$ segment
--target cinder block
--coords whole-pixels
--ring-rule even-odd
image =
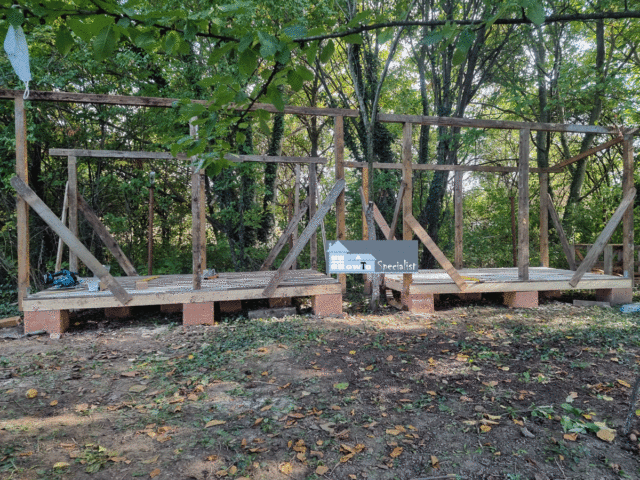
[[[323,316],[338,314],[342,314],[342,294],[338,293],[339,294],[333,294],[317,295],[312,297],[312,307],[314,315]]]
[[[531,291],[527,292],[504,292],[504,304],[511,308],[536,308],[539,306],[538,299],[538,291]]]
[[[612,306],[625,304],[632,303],[632,297],[633,293],[631,288],[619,288],[615,289],[596,289],[596,300],[602,302],[609,302]]]
[[[117,318],[125,318],[131,315],[131,307],[118,307],[106,308],[104,309],[105,317],[114,319]]]
[[[183,326],[206,325],[214,325],[215,321],[214,306],[214,302],[201,302],[199,303],[187,303],[183,304]]]
[[[51,334],[62,334],[69,326],[69,318],[68,311],[64,310],[47,310],[43,311],[24,311],[24,325],[25,333],[28,333],[43,330]]]
[[[178,313],[182,312],[183,308],[183,305],[178,303],[179,304],[164,304],[160,306],[160,311],[163,313]]]
[[[433,294],[411,294],[409,295],[402,295],[402,303],[411,313],[424,314],[430,314],[435,312],[435,300]]]
[[[242,311],[242,304],[241,300],[235,300],[231,301],[220,301],[219,304],[221,313],[233,313]]]
[[[292,299],[289,297],[280,297],[276,298],[269,298],[269,307],[271,308],[288,307],[292,305]]]

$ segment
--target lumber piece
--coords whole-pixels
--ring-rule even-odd
[[[227,154],[223,157],[230,161],[239,163],[246,162],[278,163],[301,164],[324,164],[328,163],[328,159],[324,157],[305,157],[283,156],[253,155]]]
[[[117,299],[124,305],[130,302],[132,298],[120,284],[77,238],[72,233],[68,228],[64,226],[57,217],[25,182],[16,176],[11,179],[10,183],[17,192],[34,210],[65,242],[71,251],[73,251],[98,278],[105,283]]]
[[[623,267],[623,277],[631,279],[631,286],[633,287],[635,282],[634,269],[634,213],[632,207],[625,212],[622,219],[623,227],[623,251],[622,255]],[[634,187],[634,154],[633,137],[629,135],[624,137],[623,148],[623,177],[622,182],[623,196],[626,196]]]
[[[52,148],[48,150],[50,156],[69,156],[82,157],[105,158],[138,159],[144,159],[148,160],[159,159],[166,159],[187,158],[183,155],[178,155],[178,157],[174,157],[171,153],[165,152],[128,151],[112,150],[73,149],[59,148]]]
[[[137,276],[138,274],[136,270],[119,246],[117,242],[110,233],[105,225],[100,220],[90,207],[86,201],[78,191],[77,196],[77,202],[79,210],[81,211],[98,236],[116,259],[123,270],[128,276]]]
[[[149,282],[160,277],[159,275],[155,275],[153,276],[149,276],[149,277],[137,280],[135,283],[136,290],[148,289],[149,287]]]
[[[303,201],[300,207],[298,214],[291,219],[287,227],[269,254],[260,268],[259,271],[265,271],[269,269],[288,240],[300,221],[306,213],[309,203],[308,198]]]
[[[454,266],[459,269],[463,267],[463,188],[462,184],[463,180],[463,172],[457,170],[454,175]]]
[[[0,319],[0,328],[4,328],[16,326],[20,324],[21,318],[20,316],[14,316],[12,317],[4,318]]]
[[[559,236],[563,250],[568,262],[570,269],[575,271],[577,267],[575,261],[575,250],[571,246],[567,238],[558,214],[554,206],[550,195],[547,192],[547,199],[546,203],[553,223]]]
[[[415,170],[429,170],[450,171],[473,172],[477,171],[482,172],[505,173],[510,173],[517,172],[517,167],[496,166],[474,165],[456,165],[434,164],[413,164],[412,167]],[[402,164],[398,163],[388,163],[374,162],[372,167],[380,169],[403,169]],[[356,168],[365,168],[369,164],[365,162],[345,162],[345,167]],[[532,171],[537,171],[540,169],[532,169]]]
[[[428,249],[434,257],[451,278],[461,291],[465,290],[467,286],[466,282],[424,229],[411,214],[404,217],[404,221],[410,226],[413,231]]]
[[[572,287],[576,287],[584,274],[590,270],[597,260],[619,224],[622,220],[629,207],[633,205],[636,192],[636,188],[632,188],[625,196],[605,227],[589,250],[583,261],[577,269],[569,283]]]
[[[539,232],[540,260],[543,267],[549,267],[549,216],[547,204],[551,199],[548,195],[549,189],[549,173],[539,173],[539,180],[540,207]]]
[[[334,143],[335,165],[335,173],[336,183],[345,179],[345,160],[344,152],[345,148],[344,129],[344,118],[341,116],[336,116],[334,120]],[[346,240],[346,199],[344,189],[338,196],[336,202],[336,227],[337,231],[336,236],[337,241]],[[343,294],[346,292],[346,274],[338,274],[338,279],[341,285]]]
[[[395,236],[394,236],[398,221],[399,215],[401,209],[404,196],[405,189],[407,188],[407,183],[402,180],[400,187],[394,211],[394,213],[391,225],[389,228],[389,234],[385,235],[387,240],[395,239]]]
[[[63,202],[63,207],[61,217],[61,221],[64,226],[66,220],[68,204],[69,183],[67,180],[66,184]],[[55,272],[59,271],[61,268],[62,259],[63,251],[63,244],[62,239],[59,239],[56,257]]]
[[[286,272],[308,242],[313,232],[315,232],[337,198],[340,193],[345,189],[346,181],[343,179],[338,180],[314,216],[301,234],[295,247],[290,251],[269,283],[262,292],[262,296],[267,298],[271,297],[279,284],[284,278]]]
[[[68,223],[69,229],[74,237],[78,239],[78,225],[77,180],[77,157],[69,155],[68,158],[68,178],[69,186]],[[74,251],[69,251],[69,271],[78,272],[78,258]]]
[[[368,164],[366,164],[362,169],[361,185],[360,192],[362,208],[362,240],[369,240],[369,233],[366,214],[366,207],[369,203],[369,169]],[[372,274],[365,274],[364,287],[364,295],[370,295],[372,291]]]
[[[308,164],[309,183],[308,200],[309,215],[310,219],[315,214],[317,202],[317,172],[315,164]],[[318,242],[317,233],[314,232],[311,238],[310,249],[310,265],[312,270],[316,270],[318,267],[317,254]]]
[[[412,196],[413,192],[412,175],[412,123],[405,123],[403,126],[402,151],[402,180],[406,185],[403,197],[403,219],[407,216],[413,215]],[[402,302],[408,297],[413,278],[411,273],[403,275],[403,283],[401,295]],[[412,240],[413,236],[413,232],[410,226],[403,220],[403,240]]]
[[[605,150],[615,145],[623,142],[624,138],[622,137],[617,137],[603,144],[594,147],[575,156],[558,163],[550,167],[546,170],[551,173],[556,173],[561,172],[563,168],[580,160],[596,153],[600,151]]]
[[[23,300],[27,293],[29,286],[30,257],[29,252],[29,208],[27,203],[22,197],[18,197],[17,202],[17,243],[18,265],[18,305],[20,310],[23,310]],[[16,158],[16,175],[26,184],[28,184],[28,163],[26,114],[24,100],[21,96],[15,98],[15,106]]]
[[[529,203],[530,199],[529,190],[529,167],[530,145],[530,129],[521,129],[519,137],[518,187],[518,254],[517,259],[519,280],[525,281],[529,281],[529,265],[530,261],[529,248],[530,228],[529,209]]]
[[[372,205],[373,211],[373,218],[380,228],[387,240],[390,234],[390,229],[384,218],[378,208],[376,204],[372,202],[365,203],[366,201],[366,195],[363,188],[360,186],[359,191],[361,197],[361,201],[363,208],[363,213],[365,216],[365,221],[367,224],[367,229],[368,235],[367,239],[370,240],[371,236],[369,230],[371,228],[366,221],[367,210],[369,203],[373,204]],[[395,240],[395,237],[392,238]]]

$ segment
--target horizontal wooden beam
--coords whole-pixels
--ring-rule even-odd
[[[253,162],[276,163],[303,164],[324,164],[328,163],[328,159],[323,157],[303,157],[281,156],[255,155],[246,155],[226,154],[225,159],[234,162]]]
[[[569,283],[572,287],[576,287],[585,273],[591,269],[609,241],[615,230],[621,221],[628,208],[632,207],[636,192],[636,188],[632,188],[623,199],[603,230],[597,238],[573,276]]]
[[[27,184],[16,175],[9,181],[15,190],[52,229],[85,264],[111,291],[123,306],[130,302],[132,297],[91,253],[56,216]]]
[[[50,156],[67,156],[84,157],[107,158],[140,159],[174,159],[182,157],[182,159],[188,159],[184,155],[176,157],[167,152],[126,151],[106,150],[74,149],[56,148],[52,148],[48,150]]]
[[[617,127],[608,127],[588,125],[580,125],[560,124],[533,122],[509,121],[447,117],[441,117],[414,115],[382,114],[378,114],[378,121],[385,123],[408,123],[424,125],[445,126],[451,126],[467,128],[498,129],[507,129],[516,130],[527,129],[535,131],[548,131],[574,133],[613,134],[618,135],[621,133],[634,134],[638,130],[629,128],[621,129]]]
[[[561,171],[565,167],[580,160],[596,153],[600,151],[605,150],[615,145],[623,142],[624,138],[622,137],[617,137],[605,143],[592,148],[575,156],[558,163],[546,169],[548,172],[552,172],[556,173]]]
[[[428,170],[451,171],[457,171],[470,172],[477,171],[482,172],[505,173],[514,173],[518,171],[518,167],[495,166],[473,165],[451,165],[429,164],[412,164],[412,170]],[[400,170],[404,167],[399,163],[386,163],[374,162],[372,167],[382,169],[393,169]],[[345,167],[358,168],[368,167],[369,164],[365,162],[345,162]],[[536,173],[543,171],[543,169],[533,168],[529,171]]]

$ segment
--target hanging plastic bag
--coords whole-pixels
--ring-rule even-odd
[[[26,99],[29,94],[29,83],[31,76],[28,49],[25,35],[23,30],[19,25],[16,29],[10,24],[4,43],[4,48],[9,58],[11,64],[19,79],[25,83],[25,87],[24,98]]]

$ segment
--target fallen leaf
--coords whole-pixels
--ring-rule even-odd
[[[208,428],[214,426],[226,424],[226,421],[218,420],[211,420],[205,424],[205,428]]]
[[[31,399],[35,398],[38,394],[37,390],[35,389],[29,389],[26,393],[26,397],[30,399]]]
[[[235,466],[231,466],[228,471],[230,473],[228,474],[234,475],[238,470],[236,466],[234,465]]]
[[[395,429],[387,429],[386,432],[387,434],[395,436],[399,435],[401,432],[399,430]]]
[[[439,469],[440,467],[438,458],[435,456],[431,455],[430,458],[432,467],[435,469]]]
[[[288,462],[284,462],[286,463],[281,464],[279,468],[281,472],[287,475],[289,475],[291,474],[293,470],[292,465]]]
[[[226,477],[228,475],[228,471],[224,469],[218,470],[220,471],[215,472],[215,475],[219,477]]]
[[[121,376],[124,377],[134,377],[139,373],[136,371],[127,371],[129,372],[125,372],[121,373]]]
[[[355,355],[356,353],[356,351],[354,350],[352,350],[350,351],[349,352],[350,355]]]
[[[577,433],[572,433],[574,434],[564,434],[563,437],[566,440],[574,442],[577,440]]]
[[[253,425],[253,426],[257,426],[261,424],[263,422],[264,418],[260,417],[256,419]]]
[[[390,457],[392,458],[396,458],[401,455],[402,451],[403,453],[403,448],[401,447],[397,447],[390,453]]]
[[[341,457],[339,461],[341,462],[339,463],[345,463],[355,456],[355,453],[350,453],[346,455]]]
[[[81,403],[83,404],[76,405],[74,408],[76,412],[83,412],[88,410],[89,409],[89,405],[86,403]]]
[[[316,468],[315,473],[318,475],[323,475],[329,471],[329,469],[327,466],[321,465]]]
[[[56,400],[54,400],[50,402],[50,406],[54,406],[58,405],[58,401]]]
[[[198,395],[194,394],[196,393],[192,393],[187,396],[187,399],[191,401],[195,401],[198,400]]]
[[[612,430],[607,428],[603,428],[596,433],[596,436],[602,440],[609,442],[611,442],[615,439],[616,433]]]
[[[153,478],[157,476],[161,473],[161,470],[158,468],[156,468],[149,474],[150,478]]]
[[[385,359],[388,361],[392,361],[394,357],[392,356],[394,355],[390,355]]]
[[[54,470],[55,469],[59,469],[66,468],[70,466],[70,464],[66,462],[58,462],[53,465]]]
[[[617,379],[617,382],[621,385],[627,388],[630,388],[631,386],[630,384],[623,380]]]
[[[365,370],[369,371],[373,370],[374,366],[372,365],[367,365],[369,366],[365,367]]]
[[[483,385],[490,387],[494,387],[498,385],[498,381],[490,381],[488,382],[482,382]]]
[[[486,433],[490,431],[491,429],[491,427],[487,425],[482,425],[481,424],[480,429],[483,433]]]
[[[143,464],[147,464],[156,463],[159,459],[159,455],[156,455],[156,456],[149,459],[145,460],[142,461]]]
[[[343,382],[341,383],[337,383],[332,386],[335,388],[335,389],[340,391],[345,390],[349,387],[349,383],[347,382]]]
[[[134,385],[129,388],[129,392],[138,393],[140,393],[146,390],[147,386],[145,385]]]

